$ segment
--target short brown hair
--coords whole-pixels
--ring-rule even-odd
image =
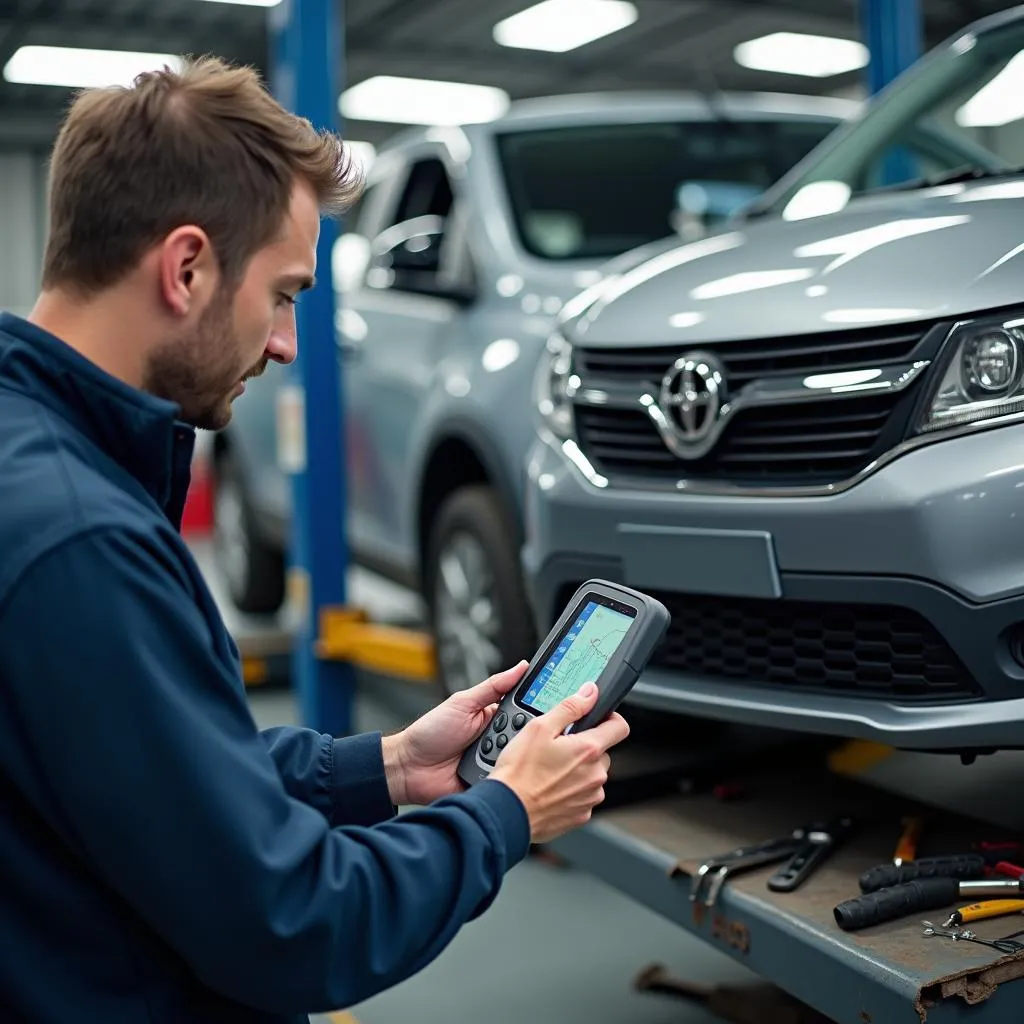
[[[43,269],[43,288],[66,287],[87,295],[115,284],[137,264],[146,250],[183,224],[195,224],[207,231],[226,280],[237,284],[249,259],[281,231],[296,179],[305,179],[313,188],[325,215],[343,213],[359,196],[364,184],[351,152],[335,134],[321,131],[284,109],[267,91],[255,71],[206,57],[184,60],[181,72],[165,69],[140,75],[131,86],[89,90],[79,95],[69,110],[53,150],[49,181],[50,229]]]

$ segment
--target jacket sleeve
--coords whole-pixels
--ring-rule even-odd
[[[39,810],[63,836],[70,850],[126,901],[208,986],[235,1000],[269,1012],[309,1013],[352,1005],[412,975],[438,956],[460,928],[494,899],[506,871],[528,853],[529,827],[523,806],[509,788],[492,780],[389,822],[331,828],[323,813],[288,794],[264,739],[254,725],[242,685],[187,590],[185,578],[171,547],[142,533],[109,529],[84,535],[49,552],[24,575],[0,611],[0,669],[7,712],[18,717]],[[43,633],[42,624],[61,624],[56,642]]]
[[[290,795],[320,811],[332,825],[372,825],[393,817],[396,812],[385,776],[382,753],[382,735],[377,731],[354,736],[338,738],[309,729],[286,726],[263,730],[262,736]]]

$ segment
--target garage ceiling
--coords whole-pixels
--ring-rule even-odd
[[[737,65],[732,50],[741,41],[778,31],[808,32],[854,39],[860,38],[857,0],[634,0],[640,17],[626,29],[564,54],[499,47],[491,37],[494,23],[531,5],[532,0],[345,0],[347,85],[378,74],[433,78],[499,86],[515,98],[565,92],[643,88],[761,90],[850,95],[860,89],[860,72],[825,79],[755,72]],[[229,59],[267,67],[267,9],[205,0],[0,0],[0,69],[24,43],[183,53],[215,52]],[[65,89],[18,85],[0,80],[0,146],[47,146],[71,94]],[[923,0],[926,45],[937,43],[977,18],[1015,5],[997,0]],[[349,121],[345,135],[380,144],[397,126]]]

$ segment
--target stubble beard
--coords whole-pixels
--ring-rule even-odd
[[[143,390],[180,406],[180,420],[200,429],[218,431],[226,428],[232,417],[231,401],[238,381],[261,375],[266,367],[265,359],[244,373],[238,371],[235,359],[240,347],[233,328],[232,303],[227,297],[216,301],[203,315],[196,329],[167,343],[150,358]]]

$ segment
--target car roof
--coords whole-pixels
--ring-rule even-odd
[[[471,141],[511,130],[527,130],[590,123],[626,123],[650,120],[687,120],[702,121],[739,117],[768,120],[809,117],[840,121],[855,114],[862,106],[857,101],[831,97],[820,97],[775,93],[720,93],[704,95],[696,92],[678,91],[627,91],[623,92],[584,93],[515,100],[503,116],[488,122],[464,125],[457,128]],[[438,136],[439,127],[418,126],[402,130],[380,147],[380,156],[411,147]]]

